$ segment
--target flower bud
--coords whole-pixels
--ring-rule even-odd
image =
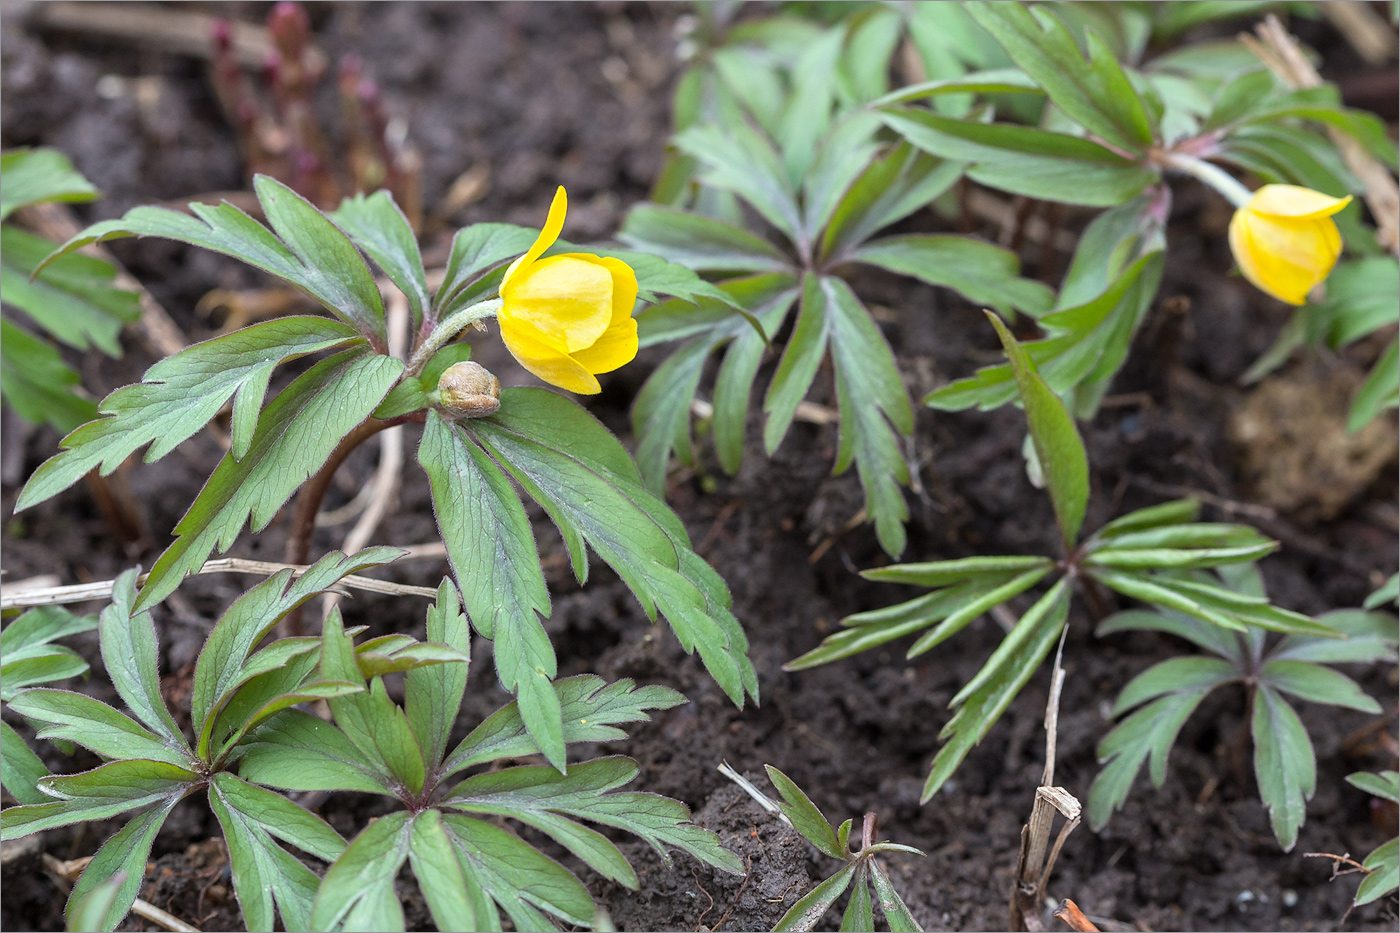
[[[467,361],[453,364],[444,371],[439,379],[437,389],[437,407],[446,414],[456,418],[476,418],[489,416],[500,408],[500,383],[496,376],[476,362]]]

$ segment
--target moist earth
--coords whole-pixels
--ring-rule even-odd
[[[780,670],[852,613],[907,599],[914,590],[864,581],[854,571],[886,563],[869,526],[851,524],[864,502],[854,471],[834,478],[835,426],[798,423],[774,457],[764,458],[755,413],[743,468],[727,477],[702,438],[696,468],[673,470],[667,494],[703,554],[729,582],[761,682],[763,705],[736,710],[663,625],[651,625],[621,582],[600,563],[582,588],[571,576],[560,537],[537,509],[532,514],[556,609],[548,624],[564,675],[586,672],[672,686],[690,698],[619,741],[578,753],[631,755],[642,766],[634,787],[679,798],[748,865],[746,876],[725,876],[678,852],[669,866],[641,842],[618,837],[642,884],[636,893],[581,872],[620,930],[769,930],[798,897],[836,867],[715,771],[724,760],[767,790],[763,764],[776,765],[804,788],[833,822],[877,812],[882,834],[927,854],[886,858],[886,868],[925,929],[1002,929],[1020,835],[1043,767],[1047,671],[1038,674],[933,801],[918,803],[952,693],[979,668],[1001,634],[990,618],[911,663],[897,644],[802,674]],[[1355,606],[1397,566],[1396,469],[1393,427],[1334,467],[1293,455],[1280,475],[1269,453],[1302,443],[1287,403],[1319,380],[1354,386],[1383,346],[1372,341],[1286,367],[1257,389],[1239,379],[1286,322],[1286,311],[1232,274],[1220,206],[1189,183],[1177,186],[1162,291],[1101,413],[1083,429],[1094,476],[1087,525],[1184,493],[1202,496],[1208,520],[1251,521],[1284,545],[1261,566],[1275,601],[1308,614]],[[664,153],[681,4],[316,4],[312,5],[316,40],[332,57],[357,52],[420,148],[429,213],[460,174],[475,168],[487,181],[477,200],[438,220],[426,250],[441,250],[457,225],[490,220],[538,224],[558,183],[570,190],[570,238],[606,238],[655,177]],[[1371,695],[1388,698],[1384,718],[1299,703],[1318,755],[1318,788],[1294,851],[1280,852],[1253,785],[1242,690],[1218,690],[1184,726],[1161,790],[1141,776],[1126,805],[1099,834],[1081,826],[1068,840],[1048,889],[1052,899],[1071,897],[1105,929],[1395,929],[1394,898],[1347,913],[1355,877],[1332,880],[1332,861],[1305,853],[1364,854],[1396,832],[1393,817],[1343,781],[1346,773],[1395,767],[1374,734],[1395,731],[1395,669],[1351,668]],[[3,145],[58,145],[106,196],[76,211],[84,222],[118,215],[131,206],[245,187],[235,138],[218,111],[204,63],[157,48],[25,27],[28,7],[6,6],[3,33]],[[1020,455],[1024,420],[1011,408],[985,413],[918,412],[907,560],[1054,551],[1056,536],[1047,497],[1028,483]],[[140,534],[118,539],[82,485],[3,524],[6,581],[53,573],[63,584],[110,578],[136,562],[149,566],[223,450],[203,433],[161,462],[124,467],[113,480],[141,515]],[[890,276],[853,273],[856,289],[876,311],[913,398],[998,357],[979,311],[951,293]],[[1093,620],[1076,607],[1066,645],[1055,781],[1085,799],[1112,698],[1134,674],[1186,648],[1161,634],[1092,635]],[[204,929],[240,928],[219,829],[202,798],[181,803],[157,840],[141,897]],[[257,272],[207,253],[153,240],[111,245],[193,340],[210,336],[220,323],[193,310],[210,289],[267,287]],[[63,893],[43,868],[41,852],[62,860],[90,854],[119,822],[45,833],[38,845],[5,851],[3,929],[62,930]],[[194,577],[156,611],[167,695],[179,705],[209,626],[254,577]],[[403,546],[435,540],[427,482],[413,465],[376,542]],[[26,428],[6,414],[4,513],[9,517],[20,480],[57,448],[53,430]],[[627,408],[664,348],[611,375],[589,409],[632,445]],[[421,603],[357,594],[345,611],[375,632],[423,632]],[[75,359],[94,396],[135,380],[155,360],[133,339],[123,359]],[[459,734],[508,700],[491,677],[490,645],[479,641]],[[345,794],[308,802],[348,838],[389,807],[377,798]],[[1367,78],[1348,48],[1318,24],[1297,25],[1345,80]],[[376,468],[372,443],[349,458],[326,505],[348,502]],[[1026,274],[1057,283],[1069,256],[1031,242],[1019,244]],[[286,517],[234,546],[235,556],[282,559]],[[395,580],[433,586],[448,570],[442,561],[416,560],[388,570]],[[974,218],[941,219],[925,211],[903,228],[999,234]],[[528,380],[488,335],[477,357],[510,385]],[[74,639],[95,670],[79,688],[113,701],[92,636]],[[400,883],[410,929],[431,928],[425,906],[407,875]],[[97,761],[38,744],[51,769],[73,772]],[[188,4],[256,22],[266,4]],[[317,531],[314,554],[340,546],[344,525]],[[829,372],[821,374],[811,400],[834,406]],[[1088,216],[1063,209],[1057,221],[1078,229]]]

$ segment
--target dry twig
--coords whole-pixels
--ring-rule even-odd
[[[138,898],[132,903],[131,912],[176,933],[200,933],[199,929],[185,923],[167,912],[156,907],[148,902]],[[69,882],[75,881],[92,858],[90,857],[67,861],[60,861],[45,852],[42,857],[44,868],[65,890]]]
[[[113,592],[115,580],[108,580],[76,585],[12,590],[0,594],[0,610],[51,605],[64,605],[109,598]],[[310,569],[304,565],[237,558],[222,558],[206,562],[195,574],[223,573],[246,573],[270,575],[285,569],[291,569],[296,577]],[[394,583],[351,574],[341,579],[338,585],[370,592],[392,595],[410,595],[436,598],[437,589]],[[143,583],[149,574],[142,574],[137,583]]]
[[[1365,186],[1365,198],[1378,225],[1377,239],[1394,254],[1400,255],[1400,191],[1395,178],[1383,164],[1369,154],[1358,140],[1336,127],[1328,126],[1327,132],[1347,165]],[[1256,54],[1272,72],[1291,87],[1297,89],[1321,86],[1323,82],[1317,71],[1303,54],[1297,42],[1286,30],[1276,16],[1271,14],[1256,29],[1257,37],[1242,32],[1238,39]],[[1324,7],[1347,5],[1328,3]]]
[[[1063,899],[1054,915],[1077,933],[1099,933],[1099,928],[1085,916],[1073,900]]]

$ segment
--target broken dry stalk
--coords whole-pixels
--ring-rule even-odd
[[[1069,899],[1064,899],[1060,904],[1059,908],[1055,911],[1054,916],[1059,919],[1077,933],[1098,933],[1099,929],[1089,918],[1085,916],[1075,902]]]

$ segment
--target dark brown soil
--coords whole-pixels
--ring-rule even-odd
[[[583,589],[570,577],[557,533],[535,514],[557,612],[548,623],[564,672],[669,684],[692,700],[608,748],[642,764],[636,787],[681,798],[751,866],[748,877],[722,877],[679,854],[671,871],[641,843],[626,843],[643,885],[637,894],[587,878],[621,930],[765,929],[834,865],[752,804],[714,769],[725,759],[762,786],[762,764],[775,764],[804,787],[833,822],[874,810],[886,835],[928,853],[885,861],[919,922],[927,929],[1002,929],[1019,838],[1044,761],[1042,722],[1049,675],[1039,674],[934,801],[920,807],[918,796],[954,691],[980,666],[1001,633],[986,619],[935,653],[905,663],[900,645],[798,675],[780,671],[850,613],[908,598],[908,590],[865,582],[853,571],[885,562],[868,526],[842,531],[863,502],[854,474],[831,477],[835,428],[799,424],[773,459],[763,459],[753,419],[753,445],[738,476],[726,478],[702,443],[698,470],[673,473],[669,497],[704,554],[730,583],[762,683],[763,706],[736,711],[664,627],[651,627],[619,580],[600,565]],[[404,117],[425,158],[424,189],[429,206],[471,165],[490,166],[486,195],[449,220],[539,223],[556,183],[569,187],[571,237],[609,235],[658,169],[667,132],[677,4],[337,4],[312,8],[320,43],[333,54],[356,50]],[[1376,476],[1363,476],[1325,522],[1306,511],[1264,510],[1228,424],[1247,394],[1237,380],[1282,326],[1287,313],[1231,273],[1220,212],[1201,192],[1179,185],[1162,294],[1105,409],[1085,430],[1095,483],[1088,524],[1192,490],[1205,495],[1210,518],[1254,521],[1285,546],[1262,567],[1275,600],[1306,613],[1356,605],[1397,566],[1395,457]],[[1395,929],[1393,898],[1346,915],[1355,878],[1330,880],[1330,863],[1302,853],[1364,854],[1396,830],[1373,823],[1368,798],[1342,781],[1347,773],[1395,766],[1379,752],[1353,752],[1345,739],[1372,717],[1302,705],[1319,757],[1319,786],[1295,851],[1279,851],[1249,774],[1231,754],[1244,723],[1243,694],[1220,691],[1186,724],[1161,791],[1140,780],[1126,806],[1099,835],[1079,828],[1061,856],[1048,893],[1135,929]],[[199,61],[76,35],[27,32],[8,6],[3,38],[3,145],[56,144],[108,195],[81,215],[107,218],[139,203],[241,187],[240,160]],[[992,413],[919,414],[908,560],[1052,550],[1055,544],[1050,506],[1023,473],[1021,415],[1011,408]],[[145,518],[141,541],[118,543],[81,486],[3,525],[6,580],[55,573],[63,583],[110,578],[137,561],[149,566],[221,451],[203,434],[163,461],[118,473]],[[1142,634],[1095,640],[1090,619],[1077,608],[1067,644],[1056,781],[1084,799],[1112,697],[1136,672],[1184,649],[1169,638]],[[914,397],[996,358],[980,313],[948,293],[884,275],[855,279],[865,300],[896,311],[882,321]],[[206,929],[231,929],[238,922],[215,822],[201,798],[180,805],[158,840],[142,897]],[[262,285],[257,274],[208,254],[163,243],[122,241],[113,247],[194,339],[216,326],[192,310],[208,289]],[[251,578],[194,577],[157,612],[170,694],[178,697],[210,625]],[[62,897],[32,854],[5,863],[0,928],[62,929]],[[435,538],[426,483],[413,466],[379,541],[407,545]],[[591,409],[630,443],[626,406],[661,355],[654,350],[610,379]],[[422,629],[420,603],[358,596],[346,612],[378,631]],[[84,359],[85,385],[98,396],[135,379],[153,361],[131,340],[124,360]],[[504,702],[481,644],[461,732]],[[62,860],[89,854],[117,823],[45,834],[42,848]],[[349,795],[329,798],[319,811],[348,837],[383,804]],[[102,75],[156,77],[160,106],[94,91]],[[374,444],[352,456],[329,505],[348,501],[375,466]],[[232,553],[281,559],[285,518],[242,540]],[[1395,733],[1395,670],[1352,670],[1387,707],[1384,729]],[[24,476],[55,450],[55,433],[28,430],[18,448]],[[1068,259],[1029,244],[1026,271],[1056,282]],[[1366,343],[1315,365],[1363,373],[1380,346]],[[446,565],[423,560],[392,569],[395,580],[435,585]],[[526,381],[489,337],[480,353],[508,385]],[[57,771],[93,766],[45,744],[40,751]],[[411,884],[405,886],[410,924],[430,922]],[[318,531],[316,553],[339,546],[345,527]],[[235,2],[228,13],[255,21],[267,6]],[[100,673],[83,688],[113,698]],[[912,229],[948,228],[934,216],[921,216]],[[92,638],[75,640],[101,672]],[[827,378],[813,400],[832,405]],[[3,488],[7,517],[17,489]],[[1310,35],[1326,51],[1340,41]],[[1303,378],[1297,365],[1277,378]]]

